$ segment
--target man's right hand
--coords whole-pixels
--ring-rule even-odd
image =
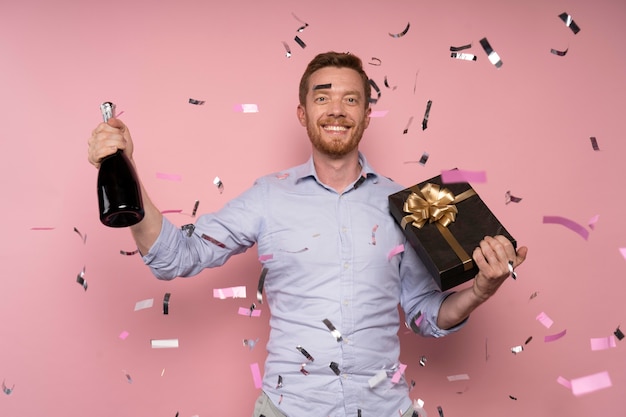
[[[88,141],[88,161],[97,168],[99,168],[101,160],[105,157],[114,153],[119,149],[123,150],[129,159],[132,161],[133,145],[132,139],[128,128],[120,119],[112,118],[105,123],[100,123],[93,131],[91,136]]]

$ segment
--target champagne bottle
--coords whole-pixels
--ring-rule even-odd
[[[136,172],[130,161],[123,151],[118,149],[116,153],[104,157],[101,161],[98,175],[97,186],[100,220],[103,224],[109,227],[129,227],[139,222],[144,218],[144,213],[141,192]],[[115,105],[110,102],[105,102],[100,106],[105,124],[112,117],[114,117]]]

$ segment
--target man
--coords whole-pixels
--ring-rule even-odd
[[[265,291],[271,314],[262,394],[257,401],[253,416],[347,416],[380,417],[411,416],[413,412],[406,382],[392,384],[391,379],[399,365],[398,302],[409,320],[422,315],[418,330],[421,335],[439,337],[459,329],[472,311],[490,297],[510,274],[509,261],[516,267],[524,261],[527,251],[525,247],[516,250],[503,236],[485,237],[472,254],[479,271],[471,286],[454,293],[441,293],[389,213],[387,196],[404,188],[374,171],[357,147],[369,122],[370,85],[360,59],[350,54],[330,52],[317,55],[309,64],[301,80],[297,118],[306,129],[312,145],[312,155],[307,163],[257,180],[253,186],[218,212],[199,216],[192,237],[165,219],[142,188],[146,216],[131,231],[145,262],[160,280],[195,275],[205,268],[222,265],[231,255],[244,252],[256,243],[266,269]],[[117,118],[96,127],[89,141],[89,161],[97,167],[103,157],[122,148],[132,161],[133,145],[128,128]],[[406,245],[403,253],[388,258],[390,250],[399,245]]]

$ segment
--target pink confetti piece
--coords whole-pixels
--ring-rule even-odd
[[[611,348],[616,348],[616,340],[614,336],[615,335],[611,335],[606,337],[600,338],[591,338],[590,341],[592,351],[605,350]]]
[[[258,113],[259,111],[257,104],[238,104],[234,106],[234,111],[238,112],[247,113]]]
[[[607,388],[613,386],[609,375],[607,371],[606,371],[574,379],[571,380],[572,392],[575,396],[586,394],[602,389]]]
[[[454,169],[454,170],[441,171],[441,178],[443,183],[457,183],[461,182],[474,183],[485,183],[487,180],[485,171],[473,171]]]
[[[416,327],[419,327],[420,323],[422,322],[424,317],[423,314],[420,313],[418,317],[416,318],[414,322]]]
[[[289,177],[289,173],[283,173],[281,174],[277,174],[276,177],[277,179],[282,180],[283,180]]]
[[[182,176],[177,174],[173,174],[157,172],[156,175],[157,179],[167,180],[174,181],[180,181],[182,180]]]
[[[393,384],[397,384],[399,382],[407,367],[407,365],[400,363],[399,368],[394,374],[391,379],[391,381]]]
[[[161,214],[180,213],[182,213],[182,209],[171,209],[169,210],[165,210],[161,211]]]
[[[623,258],[626,259],[626,247],[622,248],[619,249],[619,250]]]
[[[56,228],[52,227],[31,227],[30,230],[37,231],[48,231],[53,230]]]
[[[386,116],[388,112],[388,110],[375,110],[377,111],[372,111],[370,114],[370,118],[381,118]]]
[[[405,245],[401,244],[391,249],[387,256],[388,260],[391,260],[392,257],[400,253],[404,252],[404,246]]]
[[[261,310],[257,309],[252,310],[251,312],[249,308],[241,307],[238,310],[238,315],[241,315],[251,317],[260,317],[261,315]]]
[[[560,332],[552,335],[548,335],[544,337],[544,342],[546,342],[546,343],[555,341],[561,338],[566,335],[566,330],[564,330]]]
[[[599,219],[599,215],[595,215],[588,221],[588,225],[590,229],[595,230],[595,226]]]
[[[459,374],[455,375],[447,376],[448,381],[452,382],[453,381],[465,380],[469,380],[470,378],[468,374]]]
[[[561,376],[560,375],[557,379],[557,382],[567,388],[571,390],[572,386],[571,382],[565,378]]]
[[[151,299],[147,299],[136,302],[135,306],[134,311],[137,311],[145,309],[150,308],[153,306],[154,299],[152,297]]]
[[[129,336],[129,332],[127,331],[123,331],[118,335],[119,339],[124,340]]]
[[[589,235],[589,231],[579,224],[569,219],[559,216],[543,216],[543,224],[559,224],[577,233],[586,240],[588,239]]]
[[[257,389],[262,387],[262,380],[260,370],[258,363],[252,363],[250,366],[251,371],[255,388],[257,388]]]
[[[258,259],[261,263],[262,262],[273,259],[273,254],[263,254],[265,255],[260,255]]]
[[[554,323],[552,319],[550,317],[549,318],[545,312],[541,312],[538,316],[537,314],[536,320],[537,320],[547,328],[550,328],[553,324]]]
[[[246,298],[246,286],[238,286],[236,287],[225,288],[219,289],[213,289],[213,297],[222,299],[231,298]]]

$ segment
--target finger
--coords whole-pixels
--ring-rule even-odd
[[[524,246],[517,249],[514,268],[522,264],[525,260],[527,256],[528,250],[528,248]]]

